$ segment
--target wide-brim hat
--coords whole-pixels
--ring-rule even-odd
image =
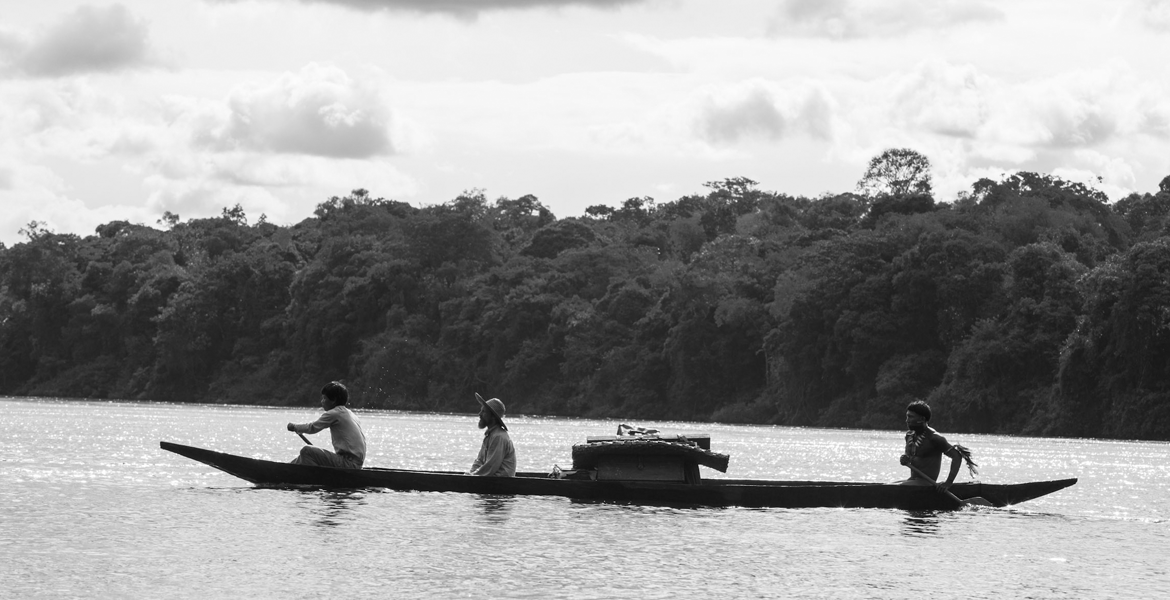
[[[485,406],[502,422],[506,412],[505,406],[503,402],[497,398],[493,398],[485,401],[480,394],[475,393],[475,396],[478,402],[483,406]]]

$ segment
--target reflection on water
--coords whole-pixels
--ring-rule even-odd
[[[486,522],[493,524],[502,524],[506,523],[516,500],[515,496],[507,496],[481,494],[477,496],[476,505],[482,513]]]
[[[260,489],[223,472],[159,449],[158,440],[175,440],[244,456],[288,460],[302,443],[282,425],[315,417],[316,409],[94,402],[0,401],[0,412],[29,435],[9,436],[1,464],[0,507],[0,559],[6,575],[0,598],[161,598],[176,599],[302,597],[441,599],[492,597],[601,599],[636,595],[642,600],[687,596],[772,598],[1157,598],[1170,588],[1164,549],[1170,536],[1170,444],[964,435],[979,448],[989,481],[1014,482],[1077,476],[1077,486],[1014,508],[929,512],[864,509],[704,509],[573,502],[560,498],[366,490]],[[733,456],[731,472],[710,477],[884,482],[900,475],[901,432],[654,422],[667,430],[712,432],[714,447]],[[363,411],[373,465],[462,471],[480,443],[466,416]],[[567,462],[572,444],[617,427],[613,421],[519,417],[510,419],[523,470],[536,471]],[[946,572],[947,593],[938,594],[939,578],[909,577],[896,565],[908,559],[918,572]]]
[[[365,497],[365,492],[357,490],[345,490],[341,491],[325,490],[318,490],[305,493],[305,501],[301,504],[316,515],[314,525],[325,528],[337,527],[353,520],[354,516],[353,511],[367,504]]]
[[[939,520],[936,511],[907,511],[906,516],[903,521],[903,535],[913,537],[934,536],[939,533]]]

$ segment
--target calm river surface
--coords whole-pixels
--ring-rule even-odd
[[[1080,477],[1076,486],[1013,508],[918,513],[867,509],[686,509],[576,503],[565,499],[382,491],[265,490],[158,448],[162,439],[260,458],[291,460],[303,443],[283,425],[312,420],[319,410],[282,408],[15,399],[0,399],[4,436],[0,504],[0,598],[909,598],[1164,598],[1170,589],[1170,443],[948,435],[975,450],[985,482],[1007,482]],[[632,421],[672,432],[709,432],[714,450],[732,455],[726,476],[704,469],[706,477],[890,481],[900,478],[901,432]],[[464,471],[475,456],[481,436],[474,416],[358,410],[369,440],[368,466]],[[508,420],[524,472],[570,465],[570,447],[591,435],[614,434],[619,421],[519,417]],[[313,441],[327,446],[327,432]]]

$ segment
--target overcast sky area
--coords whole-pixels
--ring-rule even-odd
[[[743,175],[764,189],[811,197],[854,190],[869,158],[890,147],[911,147],[931,159],[937,200],[950,201],[980,178],[1027,169],[1093,184],[1115,200],[1131,192],[1154,192],[1170,167],[1170,0],[126,0],[116,3],[4,0],[0,20],[0,243],[20,242],[19,229],[36,219],[58,233],[92,234],[98,225],[118,219],[155,226],[166,210],[187,219],[214,216],[239,203],[253,224],[261,215],[282,226],[308,218],[318,203],[356,188],[417,206],[445,203],[466,190],[482,189],[489,200],[534,194],[560,218],[583,215],[585,207],[649,195],[661,203],[706,190],[702,183]]]

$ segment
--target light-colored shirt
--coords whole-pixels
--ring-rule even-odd
[[[339,454],[345,452],[353,455],[363,464],[366,452],[366,437],[356,416],[343,404],[326,411],[314,422],[294,425],[294,430],[299,433],[316,433],[326,429],[330,429],[334,449]]]
[[[497,426],[493,426],[486,431],[479,453],[472,466],[470,471],[472,475],[511,477],[515,476],[516,468],[516,457],[513,444],[507,431]]]

